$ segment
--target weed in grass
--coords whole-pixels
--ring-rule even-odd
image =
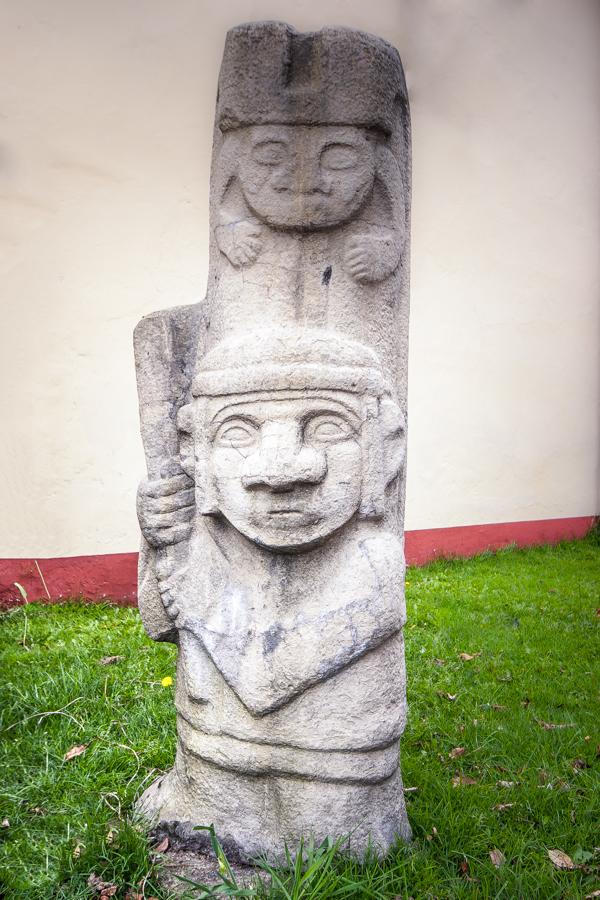
[[[409,572],[407,655],[410,714],[402,746],[402,765],[414,841],[411,847],[396,847],[383,859],[355,860],[334,843],[316,848],[307,843],[282,866],[267,869],[271,882],[254,887],[252,896],[278,898],[512,898],[581,898],[600,888],[600,812],[598,599],[600,582],[600,542],[595,534],[583,541],[525,551],[505,551],[468,561],[443,561]],[[118,885],[121,899],[128,890],[165,900],[167,895],[156,880],[156,861],[130,816],[133,800],[152,779],[171,765],[176,747],[172,685],[176,649],[147,640],[135,610],[73,603],[50,607],[30,603],[1,617],[0,762],[0,827],[0,894],[13,900],[74,900],[90,896],[89,875]],[[557,868],[547,851],[559,850],[572,860],[574,868]],[[66,760],[69,749],[84,745],[85,752]]]

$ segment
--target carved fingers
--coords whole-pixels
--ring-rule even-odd
[[[346,243],[344,263],[346,270],[360,283],[366,283],[382,281],[390,275],[398,266],[401,250],[398,236],[396,232],[388,228],[379,230],[375,233],[367,232],[350,237]]]
[[[237,268],[251,264],[256,260],[262,248],[261,227],[258,223],[252,221],[244,220],[219,226],[216,229],[216,237],[219,248],[229,260],[232,265]]]
[[[195,509],[194,483],[185,473],[172,476],[155,480],[145,480],[139,485],[137,496],[137,512],[141,530],[148,543],[155,547],[161,547],[177,543],[188,538],[190,533]]]

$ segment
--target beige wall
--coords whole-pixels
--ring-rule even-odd
[[[0,158],[2,306],[0,488],[0,557],[84,554],[136,550],[135,487],[143,472],[131,344],[132,326],[147,311],[194,300],[203,294],[207,267],[207,195],[212,119],[218,67],[226,28],[247,19],[278,18],[304,29],[344,23],[380,34],[398,46],[404,59],[412,100],[414,135],[413,281],[411,322],[408,528],[584,515],[598,512],[599,272],[600,4],[595,0],[233,0],[221,3],[184,0],[4,0],[0,32],[2,135]]]

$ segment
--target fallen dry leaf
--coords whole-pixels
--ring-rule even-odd
[[[121,655],[115,655],[111,656],[104,656],[98,661],[100,665],[111,665],[122,661],[125,657]]]
[[[41,807],[37,806],[33,807],[31,807],[29,811],[33,814],[39,816],[44,816],[47,814],[47,810]]]
[[[439,658],[435,658],[434,657],[433,662],[436,666],[441,666],[445,665],[446,661],[443,659]]]
[[[516,783],[517,782],[511,781],[509,781],[501,780],[496,783],[498,787],[505,788],[511,788],[515,787]]]
[[[410,787],[404,787],[403,790],[404,793],[413,793],[419,790],[417,786],[412,786]]]
[[[571,789],[571,784],[563,779],[557,778],[550,787],[555,788],[561,791],[566,791]]]
[[[453,694],[446,692],[441,691],[437,691],[438,696],[439,696],[450,701],[454,701],[456,700],[458,695],[457,694]]]
[[[503,811],[510,808],[514,807],[515,803],[499,803],[499,804],[494,805],[493,810],[498,811]]]
[[[96,893],[100,895],[101,900],[108,900],[108,898],[113,897],[117,893],[118,887],[116,884],[103,881],[100,877],[92,873],[88,879],[88,886]]]
[[[467,748],[459,746],[452,749],[448,754],[449,758],[454,759],[464,755]]]
[[[168,849],[169,843],[169,839],[167,835],[159,844],[153,847],[153,852],[158,853],[164,853]]]
[[[83,744],[74,746],[67,751],[63,757],[64,761],[68,761],[83,754],[86,750],[88,745],[87,744]]]
[[[10,826],[10,820],[7,818],[3,818],[1,823],[1,827],[4,828],[9,828]]]
[[[576,770],[582,770],[587,769],[592,767],[588,764],[586,760],[582,758],[576,758],[571,762],[571,766]]]
[[[464,652],[459,653],[459,658],[463,661],[470,661],[482,655],[482,650],[473,654],[471,654]]]
[[[505,862],[505,857],[503,853],[495,848],[488,852],[493,865],[498,868],[502,866]]]
[[[575,727],[575,723],[552,723],[541,720],[536,720],[537,724],[541,726],[545,730],[551,730],[562,729],[571,727]]]
[[[469,873],[469,863],[465,858],[459,865],[459,869],[462,875],[467,882],[474,883],[478,882],[478,879],[471,877]]]
[[[452,780],[452,787],[477,785],[477,781],[469,776],[463,775],[455,775]]]
[[[148,897],[142,893],[132,891],[128,891],[125,895],[125,900],[158,900],[158,898],[153,895]]]
[[[497,704],[493,704],[491,708],[495,711],[503,711],[507,709],[508,708],[504,705]]]
[[[585,900],[592,900],[592,898],[595,898],[600,897],[600,889],[598,889],[589,894],[585,896]]]
[[[72,855],[73,859],[78,859],[81,855],[83,847],[84,846],[78,843],[77,843],[73,850]]]
[[[550,859],[556,868],[568,870],[572,870],[576,868],[576,866],[572,859],[563,851],[559,849],[549,849],[547,852]]]

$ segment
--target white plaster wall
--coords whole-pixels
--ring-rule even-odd
[[[401,49],[412,98],[414,143],[413,272],[410,374],[410,428],[407,528],[416,528],[595,514],[598,510],[599,272],[600,4],[595,0],[265,0],[18,0],[3,0],[0,27],[1,352],[0,556],[58,556],[135,550],[138,544],[133,495],[143,470],[131,343],[132,328],[145,312],[201,297],[206,279],[208,175],[216,82],[225,29],[241,21],[278,17],[304,30],[345,23],[383,35]]]

